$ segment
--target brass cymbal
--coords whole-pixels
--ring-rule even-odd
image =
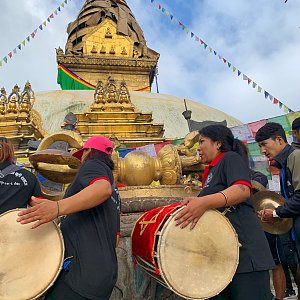
[[[266,189],[262,184],[255,180],[251,180],[251,183],[254,193],[261,191],[266,191]]]
[[[30,155],[29,160],[33,166],[35,166],[39,163],[46,163],[50,164],[67,165],[73,169],[77,169],[80,165],[81,161],[76,158],[72,156],[69,152],[61,150],[55,149],[44,149],[46,150],[41,150],[34,153],[34,154]]]
[[[59,183],[67,184],[72,182],[74,178],[78,171],[78,169],[73,169],[66,165],[61,165],[45,163],[37,163],[36,168],[35,166],[36,171],[49,180]]]
[[[64,194],[64,192],[62,191],[53,191],[43,186],[41,186],[41,189],[43,197],[49,200],[56,201],[61,200],[63,198]]]
[[[256,212],[266,209],[275,209],[279,206],[284,205],[285,199],[280,195],[275,192],[269,191],[260,191],[256,193],[252,196],[254,207]],[[282,234],[288,232],[292,227],[292,218],[274,218],[274,223],[269,223],[263,222],[259,219],[264,231],[274,234]]]

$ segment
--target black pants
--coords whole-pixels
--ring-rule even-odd
[[[232,282],[227,286],[225,290],[218,295],[210,299],[217,300],[272,300],[272,295],[270,291],[270,279],[268,271],[259,271],[261,272],[256,272],[236,274],[233,278]]]
[[[49,290],[46,295],[44,300],[87,300],[88,298],[83,297],[77,293],[72,290],[64,281],[64,279],[65,271],[61,271],[61,272],[54,284]]]

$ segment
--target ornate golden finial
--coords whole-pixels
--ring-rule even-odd
[[[35,99],[35,95],[33,89],[32,91],[31,83],[28,81],[27,81],[24,87],[24,89],[22,93],[22,94],[27,93],[29,95],[29,99],[31,107],[34,105]]]
[[[124,103],[128,103],[132,102],[130,100],[130,94],[129,94],[127,86],[125,81],[123,79],[120,84],[119,97],[118,101],[120,104]]]
[[[60,47],[55,49],[56,50],[56,54],[59,55],[64,55],[63,49]]]
[[[111,40],[112,36],[112,35],[110,27],[107,27],[105,35],[105,38],[110,38]]]
[[[4,115],[6,112],[7,97],[5,88],[3,87],[2,86],[0,93],[0,114]]]
[[[108,78],[108,82],[105,89],[105,98],[107,103],[116,103],[118,102],[117,95],[116,83],[113,77],[109,76]]]
[[[16,114],[18,111],[18,105],[20,97],[19,93],[20,89],[18,86],[19,85],[15,85],[11,93],[8,98],[7,111],[7,113],[12,113]]]
[[[97,54],[97,50],[95,45],[93,45],[91,52],[93,54]]]
[[[104,96],[104,87],[102,81],[98,80],[96,88],[94,95],[94,104],[105,104],[106,102]]]
[[[115,49],[114,45],[112,45],[109,53],[111,54],[115,54]]]
[[[31,108],[30,97],[29,93],[25,91],[26,92],[23,92],[21,96],[21,100],[19,106],[19,112],[21,113],[23,112],[29,114]]]
[[[100,51],[101,54],[105,54],[106,52],[106,48],[103,44]]]

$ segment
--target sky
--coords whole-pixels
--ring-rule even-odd
[[[300,31],[300,0],[290,0],[286,3],[282,0],[187,0],[154,0],[158,3],[196,35],[203,40],[214,50],[244,74],[294,111],[300,110]],[[148,47],[160,53],[158,68],[158,86],[159,92],[189,99],[216,108],[229,114],[246,123],[268,118],[284,114],[284,111],[267,99],[240,76],[220,60],[217,55],[212,54],[180,27],[148,0],[126,0],[144,33]],[[22,88],[29,79],[34,91],[60,90],[56,82],[57,68],[55,48],[65,48],[67,37],[66,29],[68,24],[76,19],[84,0],[71,0],[42,30],[38,29],[36,36],[11,58],[0,67],[0,87],[5,87],[8,94],[16,83]],[[0,37],[0,60],[12,51],[60,6],[63,0],[1,0]],[[156,92],[154,84],[151,91]]]

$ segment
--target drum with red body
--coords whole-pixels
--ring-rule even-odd
[[[137,263],[149,274],[165,286],[180,296],[187,299],[208,299],[220,293],[231,281],[236,271],[239,259],[239,244],[236,233],[231,224],[225,216],[216,210],[207,210],[197,223],[194,229],[190,230],[189,226],[183,229],[176,225],[174,220],[177,213],[184,207],[179,203],[156,208],[145,213],[139,218],[134,227],[132,233],[132,253]]]

